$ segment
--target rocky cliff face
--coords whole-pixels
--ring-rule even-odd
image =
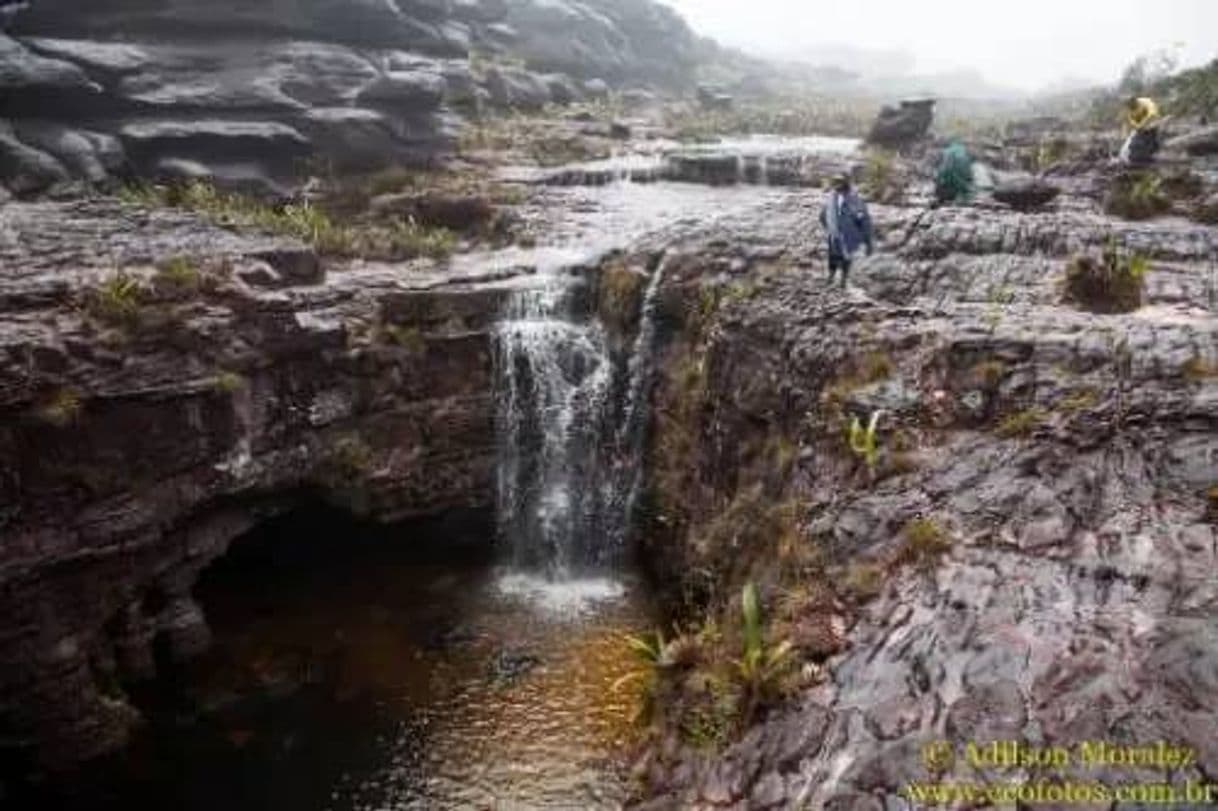
[[[494,440],[489,327],[507,282],[400,266],[321,267],[311,250],[282,239],[240,236],[174,211],[148,211],[108,201],[95,202],[7,204],[0,213],[0,518],[3,626],[0,630],[0,713],[9,757],[25,757],[35,742],[43,762],[68,762],[111,749],[123,740],[135,718],[121,695],[102,686],[151,674],[156,639],[174,656],[189,656],[207,643],[207,624],[189,592],[199,572],[237,536],[262,518],[307,499],[325,498],[381,521],[460,509],[489,510],[493,501]],[[204,257],[188,265],[172,257]]]
[[[609,84],[674,88],[689,85],[694,67],[694,37],[680,17],[655,2],[541,2],[537,0],[267,0],[202,4],[175,0],[104,0],[84,6],[65,0],[42,0],[13,15],[7,34],[0,33],[0,184],[22,196],[74,181],[97,183],[114,174],[176,179],[205,177],[226,186],[281,194],[304,176],[437,161],[453,151],[463,115],[485,107],[531,109],[605,93]]]
[[[1085,199],[1068,196],[1053,213],[1019,214],[997,207],[921,211],[875,207],[884,247],[856,273],[849,293],[825,287],[823,269],[799,270],[791,261],[824,249],[798,235],[815,210],[794,204],[753,223],[749,240],[732,246],[727,223],[670,261],[668,312],[678,327],[659,392],[654,453],[652,558],[702,600],[725,600],[746,576],[761,580],[769,609],[783,612],[816,684],[720,755],[707,758],[669,739],[643,764],[656,808],[892,808],[910,781],[993,779],[960,761],[935,777],[919,755],[925,742],[1011,740],[1070,747],[1092,738],[1134,744],[1163,740],[1194,748],[1199,761],[1175,777],[1203,781],[1218,773],[1216,620],[1214,486],[1218,481],[1214,368],[1218,345],[1214,292],[1218,230],[1176,221],[1135,224],[1106,219]],[[1111,239],[1150,260],[1145,307],[1125,315],[1094,315],[1063,304],[1060,285],[1072,255],[1098,250]],[[845,442],[847,422],[881,412],[874,467]],[[1102,769],[1075,777],[1110,783],[1163,779],[1151,770]]]

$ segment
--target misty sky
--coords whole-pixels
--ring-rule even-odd
[[[663,0],[682,13],[699,33],[762,55],[794,57],[817,61],[817,51],[834,44],[907,52],[914,61],[914,69],[920,73],[973,67],[995,83],[1031,91],[1071,77],[1110,83],[1137,54],[1178,44],[1184,64],[1197,64],[1218,57],[1218,0],[1017,0],[995,4],[986,0]]]

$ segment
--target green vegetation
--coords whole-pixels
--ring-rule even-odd
[[[624,641],[631,653],[637,661],[636,667],[615,681],[611,686],[611,691],[616,693],[629,684],[639,684],[640,702],[632,720],[636,723],[650,723],[656,712],[657,695],[660,684],[661,672],[667,665],[665,654],[667,647],[662,630],[644,636],[626,635]]]
[[[950,550],[952,545],[950,536],[933,519],[919,518],[907,523],[903,529],[904,544],[899,554],[900,562],[915,565],[924,569],[931,565]]]
[[[61,428],[66,427],[77,422],[82,414],[83,406],[79,395],[75,390],[68,388],[62,388],[55,391],[35,412],[37,418],[46,423]]]
[[[877,563],[856,562],[848,566],[841,581],[841,587],[844,592],[844,596],[857,604],[865,603],[879,596],[883,592],[884,578],[884,569]]]
[[[896,155],[890,151],[875,148],[868,151],[862,175],[861,188],[865,195],[875,202],[893,204],[898,203],[903,199],[906,183],[896,165]]]
[[[1142,304],[1145,279],[1150,264],[1142,255],[1123,253],[1113,240],[1105,249],[1100,257],[1081,255],[1074,258],[1068,265],[1065,280],[1065,300],[1086,311],[1102,314],[1125,313],[1138,309]]]
[[[338,437],[327,451],[320,473],[321,480],[330,487],[345,492],[367,477],[373,467],[374,456],[371,448],[359,436],[351,434]]]
[[[146,300],[146,293],[138,278],[122,269],[117,269],[99,285],[86,293],[84,305],[86,313],[95,320],[106,325],[125,329],[138,327]]]
[[[1022,438],[1030,436],[1043,423],[1045,416],[1043,412],[1036,408],[1031,408],[1007,416],[999,422],[995,430],[997,435],[1004,438]]]
[[[248,384],[246,378],[237,373],[229,371],[222,371],[212,380],[212,385],[215,390],[222,393],[231,394],[244,389]]]
[[[1059,136],[1055,137],[1042,139],[1038,145],[1030,169],[1035,172],[1041,173],[1065,160],[1070,152],[1070,144],[1068,140]]]
[[[482,151],[505,152],[528,158],[538,165],[551,166],[605,159],[611,157],[612,149],[609,140],[576,133],[564,133],[556,128],[553,121],[521,114],[511,114],[486,118],[466,127],[459,138],[458,150],[463,156]]]
[[[407,327],[391,324],[386,324],[381,326],[380,332],[381,338],[385,342],[405,349],[409,355],[416,357],[426,355],[428,347],[427,340],[421,329],[413,326]]]
[[[1074,414],[1094,407],[1099,401],[1099,394],[1093,389],[1083,389],[1069,395],[1059,403],[1058,409],[1065,414]]]
[[[1090,118],[1097,124],[1109,126],[1123,115],[1123,104],[1130,95],[1148,95],[1158,100],[1164,114],[1174,116],[1207,116],[1212,121],[1218,114],[1218,58],[1206,65],[1177,72],[1178,62],[1172,53],[1160,52],[1141,56],[1127,67],[1116,90],[1097,99],[1090,110]]]
[[[339,224],[323,209],[308,202],[276,206],[251,197],[223,192],[203,181],[193,181],[186,184],[162,187],[147,186],[127,188],[120,196],[128,202],[150,207],[172,207],[194,212],[221,226],[250,228],[300,239],[324,254],[395,260],[424,256],[442,258],[450,254],[456,245],[455,235],[445,229],[422,226],[412,219],[387,223]]]
[[[152,282],[154,288],[174,298],[184,298],[196,294],[202,289],[204,276],[198,267],[187,257],[174,257],[162,263],[153,277]]]
[[[743,587],[741,599],[743,649],[741,656],[735,663],[744,693],[744,708],[741,721],[746,726],[752,722],[758,709],[768,705],[781,695],[783,680],[793,664],[793,649],[791,643],[785,640],[776,644],[768,644],[763,623],[760,599],[756,585],[750,581]]]
[[[863,460],[869,471],[874,474],[879,454],[877,431],[880,412],[873,412],[865,429],[857,416],[853,417],[849,427],[848,442],[851,452],[857,457]]]
[[[1171,208],[1171,200],[1165,191],[1162,179],[1152,171],[1127,172],[1118,176],[1113,182],[1105,201],[1105,209],[1107,213],[1130,220],[1145,220],[1167,213]]]
[[[842,408],[852,392],[858,389],[890,378],[895,370],[895,366],[889,356],[878,350],[873,350],[846,364],[848,371],[824,388],[821,399],[833,415],[840,416]]]

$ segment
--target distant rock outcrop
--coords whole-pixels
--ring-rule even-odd
[[[936,102],[932,99],[903,100],[897,108],[887,106],[882,109],[872,127],[867,139],[868,143],[880,146],[897,149],[912,145],[926,136],[933,122],[933,109]]]
[[[994,199],[1005,204],[1018,211],[1033,211],[1044,207],[1057,198],[1062,193],[1060,188],[1037,178],[1029,177],[1014,177],[999,181],[991,193]]]

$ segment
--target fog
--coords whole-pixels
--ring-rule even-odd
[[[813,0],[667,0],[700,33],[761,56],[791,58],[817,63],[835,63],[855,70],[879,73],[934,73],[964,70],[978,70],[989,82],[1023,92],[1068,84],[1112,82],[1137,55],[1166,48],[1175,52],[1183,65],[1199,64],[1218,56],[1218,0],[1021,0],[1015,3],[992,4],[975,0],[857,0],[838,2]]]

